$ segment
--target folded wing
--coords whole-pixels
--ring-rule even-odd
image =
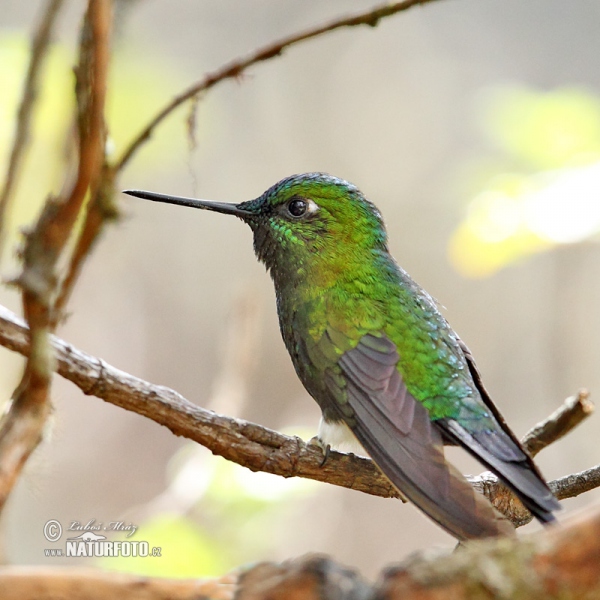
[[[364,335],[357,346],[345,352],[338,361],[343,377],[335,376],[326,377],[327,386],[339,403],[348,403],[352,414],[346,421],[359,441],[389,480],[418,507],[447,531],[459,539],[465,539],[514,534],[514,529],[510,522],[493,508],[483,496],[476,492],[460,473],[444,459],[442,433],[430,420],[427,410],[408,391],[396,366],[399,360],[395,345],[386,336]]]

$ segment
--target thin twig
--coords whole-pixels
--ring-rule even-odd
[[[580,390],[577,395],[567,398],[559,408],[546,419],[527,432],[521,441],[533,456],[543,449],[563,437],[594,412],[594,405],[589,399],[589,393],[585,390]],[[488,471],[478,476],[467,477],[472,485],[487,497],[500,512],[511,515],[512,522],[517,526],[525,525],[533,519],[533,515],[529,511],[515,495],[505,485],[501,483],[496,475]],[[550,482],[550,488],[558,499],[564,499],[576,496],[600,486],[600,466]]]
[[[596,466],[578,473],[571,474],[550,482],[550,487],[555,496],[560,500],[576,497],[586,492],[593,490],[600,486],[600,466]]]
[[[594,410],[594,405],[589,399],[589,392],[586,390],[580,390],[577,395],[567,398],[561,406],[544,421],[540,423],[526,433],[521,442],[533,457],[546,447],[559,439],[568,433],[578,425],[586,418],[592,414]]]
[[[369,459],[332,451],[322,468],[322,450],[297,438],[284,435],[256,424],[220,415],[195,405],[173,390],[147,382],[117,369],[100,360],[81,351],[52,335],[52,344],[57,356],[57,372],[80,388],[83,392],[146,417],[170,429],[174,434],[186,437],[203,445],[214,453],[255,471],[263,471],[286,477],[297,476],[329,483],[381,497],[398,497],[397,491]],[[470,479],[472,485],[481,491],[517,526],[527,523],[530,517],[514,494],[502,486],[490,472]],[[0,305],[0,345],[25,355],[29,352],[26,324],[7,309]],[[581,473],[564,477],[548,483],[558,499],[573,497],[600,486],[600,465]]]
[[[207,75],[200,81],[194,84],[174,98],[171,102],[158,112],[155,116],[130,143],[114,164],[114,168],[117,173],[122,170],[142,144],[150,137],[157,126],[180,105],[225,80],[232,78],[237,78],[249,67],[257,63],[279,56],[286,48],[340,28],[364,25],[375,27],[381,19],[385,18],[408,9],[414,6],[429,3],[435,0],[404,0],[397,2],[385,3],[374,8],[351,16],[338,18],[327,23],[289,36],[274,42],[247,55],[236,59]]]
[[[39,81],[43,65],[51,39],[53,28],[64,0],[49,0],[38,25],[32,38],[30,60],[18,111],[15,137],[12,147],[3,188],[0,194],[0,260],[2,256],[7,225],[7,215],[12,193],[18,180],[20,169],[24,159],[28,143],[31,119],[38,93]]]
[[[60,321],[77,279],[86,260],[90,256],[92,248],[99,238],[106,224],[117,219],[119,215],[117,206],[114,202],[114,172],[105,165],[102,171],[98,185],[92,190],[86,213],[85,222],[72,252],[66,274],[62,282],[61,288],[54,305],[53,323],[54,327]]]

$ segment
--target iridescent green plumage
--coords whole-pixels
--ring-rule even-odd
[[[460,400],[473,396],[473,383],[455,335],[437,309],[432,298],[399,267],[388,252],[385,228],[378,210],[350,183],[320,174],[309,174],[289,178],[277,184],[258,199],[239,206],[252,211],[270,205],[275,216],[270,216],[268,228],[270,236],[259,236],[254,250],[270,271],[275,283],[282,331],[290,352],[295,352],[292,339],[299,337],[296,345],[305,343],[309,349],[327,345],[322,336],[328,327],[337,333],[332,351],[340,354],[354,347],[366,333],[383,333],[394,342],[402,359],[398,366],[409,391],[429,409],[432,418],[457,417],[466,411]],[[277,207],[283,207],[294,197],[310,198],[319,208],[313,218],[291,222],[277,215]],[[472,409],[477,418],[487,419],[486,410],[474,404]],[[326,364],[315,354],[313,365],[318,373]],[[253,227],[259,232],[264,226],[260,218]]]
[[[532,461],[503,420],[484,389],[470,352],[446,322],[432,298],[403,271],[389,254],[384,223],[377,209],[350,183],[318,172],[285,178],[253,201],[230,205],[136,192],[131,195],[233,214],[243,219],[253,229],[255,253],[268,269],[274,281],[281,332],[300,380],[322,409],[324,422],[345,424],[391,481],[430,517],[459,539],[510,534],[513,527],[444,460],[443,443],[459,444],[502,478],[541,521],[550,522],[558,505]]]

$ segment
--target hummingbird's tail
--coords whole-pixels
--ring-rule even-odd
[[[510,535],[514,535],[514,527],[502,514],[498,512],[484,496],[475,491],[459,471],[444,459],[442,435],[431,422],[425,408],[415,400],[409,398],[412,426],[408,435],[400,435],[393,422],[379,412],[375,404],[360,401],[349,400],[355,412],[357,425],[352,428],[357,438],[380,469],[407,498],[449,533],[460,540]]]
[[[513,490],[528,510],[539,520],[544,523],[550,523],[556,520],[552,513],[561,508],[559,503],[538,471],[530,457],[519,444],[515,444],[514,440],[499,428],[491,431],[470,432],[454,419],[441,419],[434,422],[443,431],[446,436],[455,441],[497,475],[506,486]]]
[[[512,490],[535,517],[543,523],[550,523],[556,520],[552,513],[562,508],[552,493],[542,475],[532,459],[503,419],[484,386],[481,377],[471,353],[467,346],[459,338],[459,344],[467,361],[470,373],[476,386],[482,401],[492,414],[497,424],[497,428],[491,430],[475,431],[453,419],[442,419],[435,422],[448,438],[459,444],[497,475]]]
[[[514,527],[504,516],[497,512],[484,496],[475,491],[462,475],[444,459],[442,432],[431,421],[427,409],[409,393],[397,368],[398,356],[395,345],[385,337],[365,335],[355,348],[344,353],[338,362],[343,377],[331,375],[325,378],[329,389],[335,397],[349,427],[377,465],[390,481],[420,509],[452,535],[461,540],[514,534]],[[352,410],[350,417],[344,404]]]

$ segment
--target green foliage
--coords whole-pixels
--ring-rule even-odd
[[[223,554],[215,540],[211,538],[189,519],[183,516],[163,514],[144,522],[134,539],[146,540],[151,548],[156,547],[160,548],[160,556],[152,556],[152,549],[148,557],[108,557],[99,559],[99,566],[108,569],[157,577],[182,578],[220,575],[226,570],[227,564],[222,558]]]
[[[498,89],[491,93],[482,112],[482,128],[491,140],[509,157],[536,170],[544,170],[561,168],[575,161],[585,160],[587,154],[600,155],[600,99],[580,89],[558,89],[552,92],[543,93],[524,88],[511,87]]]

